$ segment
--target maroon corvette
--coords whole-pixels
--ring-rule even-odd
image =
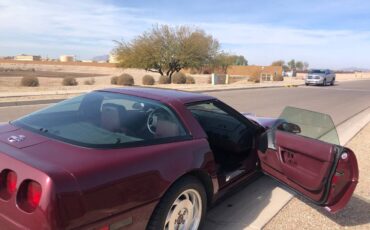
[[[229,191],[264,173],[276,179],[331,212],[335,212],[343,208],[350,199],[358,180],[358,169],[355,155],[350,149],[340,146],[335,128],[329,116],[309,111],[288,107],[278,119],[260,118],[240,113],[217,99],[206,95],[179,91],[131,87],[95,91],[51,106],[4,125],[0,126],[0,229],[169,229],[197,229],[202,226],[207,208]]]

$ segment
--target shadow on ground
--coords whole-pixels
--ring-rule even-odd
[[[263,176],[252,183],[239,190],[239,191],[228,197],[219,203],[208,212],[204,229],[207,230],[217,230],[226,229],[230,230],[253,229],[259,229],[283,207],[287,201],[291,199],[292,194],[288,192],[278,183],[272,179],[266,176]]]

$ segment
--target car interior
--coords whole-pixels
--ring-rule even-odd
[[[250,127],[232,115],[219,108],[214,102],[208,102],[207,103],[191,105],[188,108],[207,134],[209,143],[214,155],[216,163],[220,165],[220,172],[226,173],[241,169],[245,160],[246,160],[251,156],[254,145],[254,128]]]

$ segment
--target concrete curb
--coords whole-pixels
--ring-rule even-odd
[[[224,91],[249,90],[258,89],[283,88],[286,87],[298,87],[304,85],[302,84],[296,84],[294,85],[270,86],[250,87],[243,87],[233,88],[219,89],[199,90],[189,91],[187,92],[202,93]],[[64,100],[66,99],[41,99],[39,100],[20,101],[10,102],[0,102],[0,107],[15,106],[30,105],[43,104],[56,103]],[[91,91],[81,91],[81,92],[62,94],[57,93],[55,94],[45,94],[39,95],[35,94],[31,95],[24,95],[27,96],[44,96],[51,95],[49,96],[61,95],[65,96],[76,95],[76,96],[80,94],[89,92]],[[12,97],[24,97],[22,96],[9,96],[9,98]],[[7,96],[5,97],[0,97],[1,98],[8,98]],[[166,88],[159,88],[162,89],[168,89]],[[154,88],[158,88],[160,87],[156,87]]]

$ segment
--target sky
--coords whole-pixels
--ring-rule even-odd
[[[90,59],[95,56],[107,54],[117,45],[114,41],[129,41],[155,25],[168,24],[173,26],[184,25],[202,29],[220,41],[223,51],[246,56],[250,64],[267,65],[276,60],[282,59],[287,61],[293,59],[307,61],[311,67],[340,69],[349,67],[370,68],[370,1],[366,0],[279,0],[228,0],[224,1],[200,0],[55,0],[0,0],[0,56],[10,56],[25,53],[55,58],[63,54],[75,55],[79,59]]]

